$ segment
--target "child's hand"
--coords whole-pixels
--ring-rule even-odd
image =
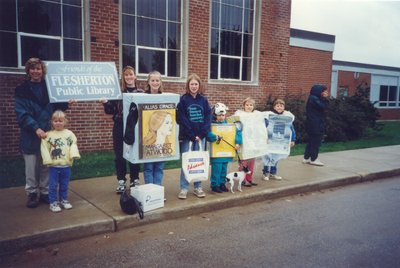
[[[291,140],[290,147],[294,147],[295,143],[296,142],[292,141]]]
[[[235,144],[235,149],[238,150],[239,150],[241,146],[239,145],[241,144]]]
[[[109,101],[105,98],[103,97],[99,99],[99,102],[103,104],[107,103]]]

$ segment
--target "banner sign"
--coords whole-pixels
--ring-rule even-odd
[[[233,146],[235,146],[236,126],[235,124],[212,124],[211,127],[211,132],[218,136],[223,137],[223,138],[226,142],[221,140],[219,143],[215,142],[210,143],[211,145],[211,156],[212,158],[225,157],[235,157],[235,149],[232,147]],[[229,144],[230,144],[232,145],[231,147]],[[225,142],[230,143],[228,144]]]
[[[179,126],[176,122],[176,107],[179,100],[179,95],[171,93],[154,94],[138,93],[123,93],[124,134],[127,127],[132,127],[135,138],[133,145],[124,144],[124,158],[133,163],[138,163],[153,162],[175,160],[180,158],[178,134],[179,134]],[[137,106],[137,121],[135,125],[129,124],[128,119],[129,110],[132,105]]]
[[[47,71],[45,78],[48,90],[50,102],[54,103],[59,102],[68,102],[68,100],[73,99],[80,101],[97,101],[104,96],[107,100],[120,99],[123,97],[120,89],[119,80],[114,62],[60,62],[46,61]]]

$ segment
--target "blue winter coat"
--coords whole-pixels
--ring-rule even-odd
[[[58,109],[65,110],[68,108],[68,103],[49,103],[49,99],[46,85],[44,81],[37,83],[26,81],[15,88],[15,109],[17,120],[21,130],[20,137],[20,149],[23,154],[33,154],[40,153],[40,147],[41,139],[36,134],[36,130],[39,128],[46,132],[51,129],[51,117],[53,112]]]
[[[321,94],[325,88],[321,85],[315,85],[311,88],[309,97],[307,101],[306,108],[306,117],[307,115],[306,124],[306,129],[308,134],[318,134],[320,135],[325,133],[325,112],[328,107],[329,103],[328,99],[321,96]]]

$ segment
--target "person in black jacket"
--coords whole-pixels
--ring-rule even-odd
[[[304,158],[302,162],[305,163],[317,166],[323,166],[324,164],[318,159],[319,149],[325,133],[325,123],[326,125],[325,113],[328,107],[329,103],[328,96],[329,94],[326,86],[317,84],[311,88],[309,97],[307,101],[306,108],[306,131],[308,135],[308,142],[305,149]]]
[[[126,190],[126,161],[123,156],[123,144],[124,140],[123,125],[123,104],[122,100],[111,100],[109,101],[103,98],[99,100],[103,104],[105,113],[113,115],[112,119],[114,122],[112,133],[113,141],[113,146],[115,157],[115,166],[118,184],[115,191],[119,194]],[[123,93],[143,93],[143,90],[136,87],[136,76],[135,69],[129,65],[123,68],[121,83],[121,88]],[[139,177],[140,165],[131,163],[129,161],[130,177],[130,188],[138,184],[139,184]]]
[[[25,172],[26,182],[25,189],[28,195],[28,199],[26,205],[29,209],[37,207],[40,201],[49,204],[48,194],[49,182],[48,171],[47,167],[43,165],[40,150],[41,139],[47,138],[46,132],[51,129],[51,117],[54,111],[59,109],[65,111],[69,107],[68,103],[50,103],[46,84],[43,77],[46,73],[46,66],[39,58],[30,58],[25,65],[25,71],[27,75],[27,80],[15,88],[15,110],[18,124],[21,130],[20,135],[20,149],[23,155],[25,166]],[[69,100],[70,104],[75,103],[75,100]]]

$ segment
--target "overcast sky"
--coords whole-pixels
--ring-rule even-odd
[[[396,67],[400,67],[400,1],[376,0],[292,0],[291,24],[291,28],[335,35],[335,48],[333,56],[333,60],[339,60]]]

